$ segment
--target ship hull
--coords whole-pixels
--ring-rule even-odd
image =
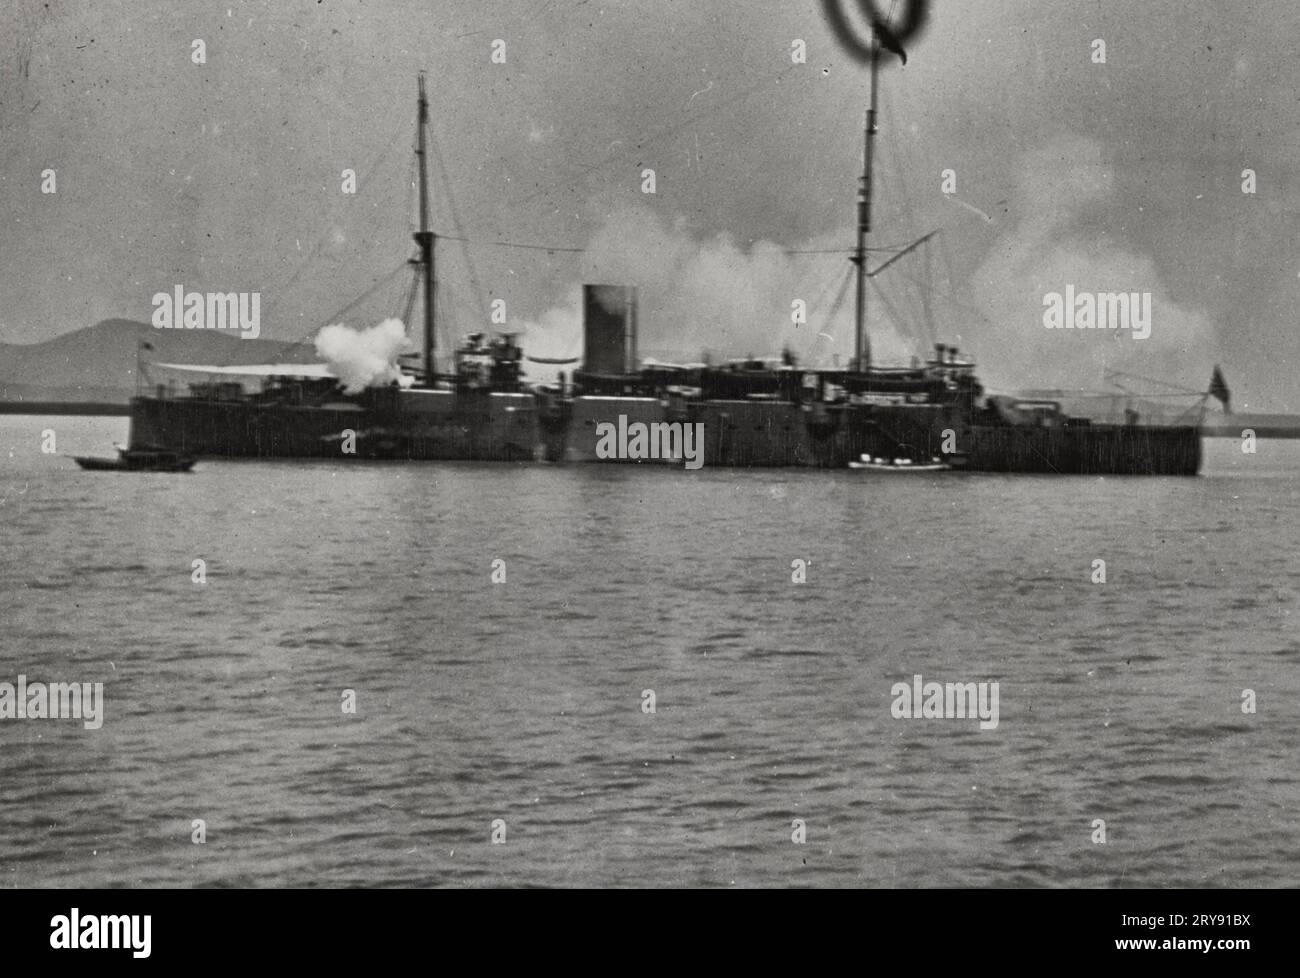
[[[601,431],[632,430],[634,425],[702,425],[703,452],[698,461],[701,466],[745,468],[809,467],[816,468],[844,468],[864,454],[894,457],[901,451],[922,452],[935,431],[941,431],[951,416],[946,409],[931,405],[894,408],[764,400],[718,400],[678,402],[632,397],[575,397],[564,459],[574,462],[686,465],[682,457],[635,458],[609,451],[609,444],[601,445]]]
[[[969,425],[952,405],[828,405],[765,401],[695,401],[681,407],[653,398],[613,397],[576,397],[563,458],[575,462],[685,465],[683,458],[630,458],[601,448],[602,424],[629,430],[633,424],[703,424],[703,465],[717,467],[788,467],[844,468],[863,457],[906,460],[921,465],[940,458],[955,471],[1090,475],[1197,475],[1201,462],[1200,430],[1193,426],[1088,425],[1041,427],[1006,425]]]
[[[1093,475],[1196,475],[1201,463],[1200,431],[1195,427],[1096,425],[1046,427],[964,424],[952,407],[934,405],[876,406],[757,400],[673,401],[639,397],[580,396],[562,404],[528,394],[382,390],[355,403],[330,406],[265,405],[186,398],[139,397],[132,400],[130,445],[157,445],[200,458],[337,458],[506,461],[548,460],[581,463],[687,465],[681,452],[639,458],[601,445],[604,424],[625,432],[635,426],[699,425],[703,448],[690,467],[757,468],[844,468],[865,456],[923,464],[939,458],[958,471]]]
[[[179,398],[137,397],[132,400],[130,445],[159,445],[202,458],[345,458],[435,460],[525,461],[534,459],[539,440],[535,402],[531,394],[478,393],[458,394],[447,391],[391,391],[375,391],[361,403],[332,406],[301,406]]]
[[[1152,475],[1195,476],[1199,471],[1202,459],[1201,435],[1198,428],[1191,426],[1154,426],[1091,425],[1076,427],[1037,428],[1012,426],[972,426],[958,443],[966,449],[967,457],[963,468],[969,471],[1089,475]]]

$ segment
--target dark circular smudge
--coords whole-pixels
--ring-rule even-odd
[[[858,37],[842,6],[849,0],[822,0],[822,6],[833,33],[848,53],[861,63],[869,64],[874,50],[870,35],[864,41]],[[929,10],[929,0],[900,0],[903,10],[897,23],[889,25],[890,34],[900,43],[920,34],[926,23]],[[884,18],[877,9],[874,0],[856,0],[867,23],[886,22]]]

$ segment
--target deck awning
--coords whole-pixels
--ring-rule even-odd
[[[152,368],[158,368],[214,375],[254,376],[258,377],[279,376],[321,378],[335,378],[336,376],[329,368],[327,364],[257,364],[222,366],[167,363],[152,362],[146,365]]]

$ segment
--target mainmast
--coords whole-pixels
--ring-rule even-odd
[[[429,228],[428,186],[426,164],[426,131],[428,119],[428,104],[425,92],[424,74],[420,73],[418,88],[418,141],[416,153],[419,159],[419,184],[420,230],[413,235],[421,250],[420,263],[423,269],[424,289],[424,326],[423,349],[425,384],[431,389],[435,386],[435,363],[434,359],[435,339],[434,325],[435,307],[434,250],[436,235]]]
[[[867,243],[871,220],[872,154],[875,135],[878,98],[878,69],[880,53],[879,39],[873,36],[870,64],[870,92],[864,132],[864,163],[858,198],[857,244],[852,260],[857,269],[855,316],[855,338],[853,368],[864,373],[870,367],[870,342],[865,330],[867,261]]]

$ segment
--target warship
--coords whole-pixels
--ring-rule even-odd
[[[435,233],[430,229],[426,150],[428,103],[422,74],[418,85],[419,230],[413,234],[419,255],[411,260],[423,298],[422,368],[409,369],[404,383],[392,381],[350,393],[323,365],[267,366],[260,391],[247,391],[241,382],[205,379],[180,394],[162,384],[131,399],[131,446],[159,446],[194,457],[329,458],[682,464],[682,426],[701,433],[702,465],[730,467],[800,467],[1071,474],[1196,475],[1202,458],[1200,425],[1142,424],[1132,411],[1123,423],[1101,423],[1065,412],[1058,401],[987,394],[975,373],[975,363],[950,344],[936,344],[927,360],[903,367],[874,365],[866,329],[866,281],[916,244],[874,269],[868,267],[879,57],[873,59],[857,202],[856,243],[850,257],[856,276],[853,355],[845,367],[804,369],[789,352],[779,358],[676,365],[642,362],[638,357],[636,288],[613,283],[583,286],[583,352],[580,366],[549,384],[528,384],[523,378],[523,351],[511,334],[470,334],[453,352],[451,372],[439,375],[435,366]],[[602,435],[613,430],[646,432],[665,443],[611,453]],[[199,372],[249,375],[251,368],[208,368]]]

